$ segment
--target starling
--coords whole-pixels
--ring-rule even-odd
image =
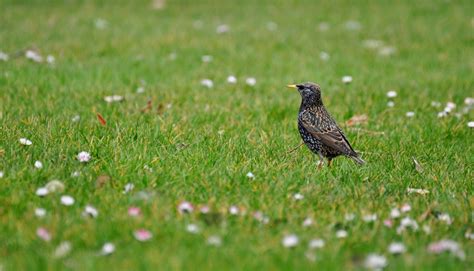
[[[297,89],[302,98],[298,116],[298,128],[301,136],[305,144],[313,153],[318,154],[320,160],[319,167],[321,168],[324,156],[328,159],[328,166],[330,166],[332,159],[340,155],[344,155],[352,159],[359,164],[363,164],[366,162],[361,159],[351,146],[344,134],[330,115],[324,106],[321,97],[321,90],[319,85],[310,82],[294,85],[288,85],[288,87]]]

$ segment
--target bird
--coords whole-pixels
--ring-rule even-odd
[[[311,151],[319,156],[320,160],[317,167],[321,169],[323,164],[324,158],[327,158],[329,168],[333,159],[338,156],[343,155],[352,159],[360,165],[365,164],[365,161],[359,157],[359,153],[355,152],[342,130],[326,109],[321,98],[321,90],[320,85],[310,82],[288,85],[289,88],[297,89],[301,96],[301,103],[298,115],[298,129],[304,143]]]

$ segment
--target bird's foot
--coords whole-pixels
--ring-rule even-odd
[[[321,170],[322,169],[324,164],[323,160],[319,160],[317,163],[318,170]]]
[[[331,159],[328,159],[328,167],[331,167],[332,161]]]

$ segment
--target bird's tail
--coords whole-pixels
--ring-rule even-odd
[[[351,158],[360,165],[362,165],[366,163],[364,160],[357,156],[352,156],[349,158]]]

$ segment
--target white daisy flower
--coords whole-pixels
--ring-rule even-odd
[[[4,172],[2,171],[0,171],[0,178],[3,178],[4,176]]]
[[[387,266],[387,260],[383,255],[373,254],[369,254],[366,259],[364,264],[366,268],[373,270],[381,270]]]
[[[91,159],[91,155],[87,152],[83,151],[79,153],[78,152],[77,159],[82,163],[86,163],[90,161]]]
[[[201,81],[201,85],[206,87],[208,88],[212,88],[213,86],[213,81],[209,79],[202,79]]]
[[[425,226],[424,224],[422,228],[423,230],[427,235],[431,234],[431,230],[430,226],[425,224]]]
[[[216,29],[216,33],[221,34],[226,33],[230,31],[230,27],[229,26],[225,24],[220,24],[222,25],[218,25]]]
[[[53,255],[55,259],[56,258],[62,258],[69,254],[71,252],[72,248],[72,246],[70,242],[68,241],[64,241],[63,243],[62,241],[56,249]]]
[[[250,86],[255,86],[256,84],[256,79],[252,77],[248,77],[247,79],[246,77],[246,84]]]
[[[251,172],[248,172],[246,175],[247,178],[251,179],[255,179],[255,175]]]
[[[393,208],[390,213],[390,215],[392,218],[396,218],[400,217],[401,214],[398,208]]]
[[[355,219],[356,215],[353,213],[349,213],[345,214],[345,220],[348,221],[353,221]]]
[[[73,205],[75,201],[74,198],[68,195],[64,195],[60,197],[61,204],[62,204],[66,206],[71,206]]]
[[[46,62],[49,64],[54,64],[55,60],[55,57],[52,55],[48,55],[46,59]]]
[[[325,244],[324,240],[320,239],[313,239],[309,242],[308,246],[310,249],[323,248]]]
[[[48,191],[48,193],[63,192],[65,188],[64,184],[59,180],[52,180],[48,182],[45,187]]]
[[[415,116],[415,112],[409,111],[410,112],[406,112],[406,117],[411,118]]]
[[[448,109],[451,111],[451,110],[456,108],[456,104],[452,102],[447,102],[446,107]]]
[[[379,48],[383,45],[383,41],[379,40],[369,39],[363,41],[363,46],[369,49],[375,49]]]
[[[469,128],[474,128],[474,121],[469,121],[467,125],[468,125]]]
[[[263,224],[268,224],[269,220],[269,219],[270,218],[265,215],[260,211],[255,211],[253,215],[254,219],[255,219]]]
[[[124,190],[123,193],[125,194],[133,190],[134,188],[134,184],[130,183],[128,183],[124,186]]]
[[[49,191],[45,187],[41,187],[36,190],[36,195],[42,197],[46,196],[47,195]]]
[[[20,144],[27,146],[28,146],[32,145],[32,141],[31,141],[28,139],[24,138],[20,138],[19,140]]]
[[[398,234],[400,234],[408,228],[410,228],[414,231],[417,231],[418,229],[418,223],[414,220],[409,217],[404,217],[400,222],[400,224],[396,231],[397,231]]]
[[[396,52],[396,48],[392,46],[384,46],[379,49],[378,54],[382,56],[388,56],[392,55]]]
[[[44,217],[46,214],[46,210],[42,208],[36,208],[35,211],[35,216],[38,217]]]
[[[393,90],[387,92],[387,97],[390,98],[395,98],[397,96],[397,92]]]
[[[282,244],[283,246],[288,248],[297,246],[299,242],[299,239],[297,235],[293,234],[291,234],[284,236],[284,238],[282,240]]]
[[[330,56],[327,52],[323,51],[321,52],[320,53],[320,59],[323,61],[328,61],[330,58]]]
[[[438,217],[437,216],[438,220],[445,222],[447,225],[451,225],[452,224],[452,220],[449,214],[445,213],[441,213]]]
[[[387,102],[387,106],[390,107],[394,107],[395,105],[396,104],[392,101],[388,101],[390,102]]]
[[[86,216],[91,216],[89,217],[96,218],[98,216],[98,212],[97,209],[90,205],[86,205],[85,209],[83,214]]]
[[[139,94],[141,94],[145,92],[145,88],[143,87],[139,87],[136,89],[136,93]]]
[[[377,219],[377,215],[375,214],[369,214],[365,215],[362,217],[363,221],[367,222],[367,223],[376,221]]]
[[[399,242],[395,242],[390,244],[388,249],[389,253],[394,254],[401,254],[407,251],[404,244]]]
[[[303,224],[302,222],[303,227],[308,227],[312,225],[313,224],[313,220],[310,218],[306,218],[303,222]]]
[[[124,97],[119,95],[112,95],[110,96],[106,96],[104,97],[104,101],[108,103],[120,102],[124,100]]]
[[[112,243],[108,242],[106,243],[102,246],[101,253],[99,254],[104,255],[108,255],[112,254],[115,250],[115,245]]]
[[[348,236],[348,232],[344,230],[338,230],[336,233],[336,237],[340,239],[345,238]]]
[[[8,61],[9,59],[9,58],[8,54],[4,53],[5,52],[0,51],[0,60],[3,61]]]
[[[444,111],[440,111],[442,112],[438,112],[437,116],[439,117],[437,118],[443,118],[447,116],[448,114],[448,112]]]
[[[232,215],[238,215],[239,213],[239,208],[237,206],[233,205],[234,206],[230,206],[229,209],[229,213]]]
[[[342,83],[346,84],[350,84],[353,80],[352,76],[346,75],[347,76],[343,76],[341,80],[342,82]]]
[[[429,192],[429,190],[425,189],[411,188],[407,188],[407,193],[409,194],[414,193],[422,195],[428,194]]]
[[[293,195],[294,200],[298,201],[304,199],[304,196],[302,194],[298,193],[297,193]]]
[[[31,60],[35,62],[42,62],[43,60],[42,56],[38,53],[32,50],[28,50],[25,52],[25,56],[26,58]]]
[[[207,244],[212,246],[216,246],[216,247],[221,245],[222,243],[222,241],[220,237],[215,235],[210,236],[207,240]]]
[[[431,104],[432,107],[440,107],[441,105],[441,103],[437,101],[432,101]]]
[[[145,165],[144,166],[144,170],[145,170],[149,172],[153,172],[153,168],[149,167],[151,166]]]
[[[227,78],[227,82],[230,84],[236,84],[237,82],[237,78],[233,75],[229,75]]]
[[[190,233],[195,234],[199,233],[199,231],[200,231],[198,226],[195,224],[188,224],[186,227],[186,231]]]
[[[36,162],[35,160],[34,167],[38,169],[42,169],[43,167],[43,166],[42,162],[37,160]]]

